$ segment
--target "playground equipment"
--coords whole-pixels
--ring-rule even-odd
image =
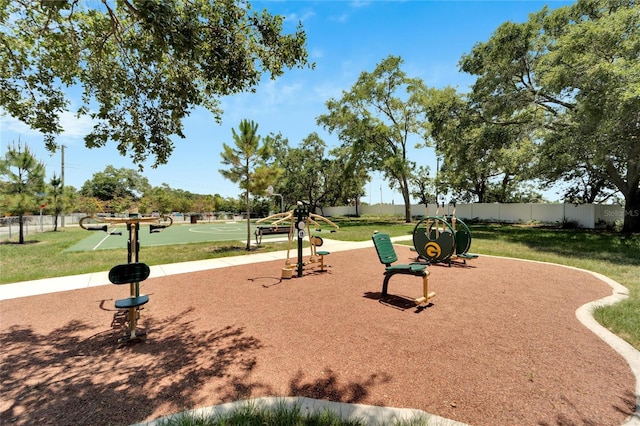
[[[429,299],[434,297],[436,293],[428,291],[428,278],[429,272],[426,268],[427,265],[423,263],[399,264],[394,264],[398,259],[389,235],[385,233],[375,233],[372,237],[373,242],[377,252],[380,262],[385,265],[384,279],[382,289],[382,295],[386,297],[388,290],[388,284],[391,277],[396,274],[406,274],[423,277],[423,296],[413,300],[418,305],[429,303]]]
[[[140,295],[140,283],[149,277],[150,269],[148,265],[139,261],[139,240],[138,236],[141,223],[149,223],[149,233],[157,233],[172,225],[172,217],[131,217],[124,218],[116,217],[104,217],[88,216],[81,219],[79,223],[80,227],[89,231],[102,231],[107,232],[111,235],[122,235],[113,231],[109,232],[109,225],[126,225],[129,235],[127,246],[128,251],[127,263],[114,266],[109,272],[109,279],[111,283],[118,285],[126,284],[130,285],[129,297],[115,301],[115,308],[119,310],[115,317],[123,317],[126,323],[127,334],[119,339],[119,342],[136,340],[146,335],[145,331],[137,330],[137,324],[140,314],[141,307],[150,301],[148,295]],[[161,223],[166,220],[169,223]]]
[[[455,216],[456,206],[455,202],[451,203],[453,206],[453,211],[451,215],[446,214],[444,201],[442,205],[436,204],[436,211],[435,216],[429,216],[418,222],[414,228],[413,237],[414,249],[418,252],[418,257],[430,263],[448,263],[450,267],[453,260],[462,259],[463,264],[468,259],[476,258],[479,256],[468,253],[471,243],[471,232],[467,225],[460,219]],[[442,212],[440,215],[440,208],[442,208]]]
[[[309,206],[301,202],[298,202],[296,208],[287,212],[278,213],[256,221],[257,224],[265,223],[269,226],[259,226],[256,231],[256,239],[258,239],[258,229],[262,233],[265,229],[270,234],[287,234],[289,244],[287,250],[287,256],[283,270],[282,278],[290,278],[294,268],[297,269],[297,276],[302,277],[303,271],[305,266],[311,264],[318,263],[320,272],[326,272],[326,266],[323,258],[331,253],[327,251],[318,251],[317,248],[322,246],[323,242],[322,237],[311,234],[311,225],[315,226],[317,231],[321,230],[321,222],[332,227],[331,233],[339,230],[339,226],[323,216],[309,212]],[[292,264],[290,255],[291,247],[294,238],[294,234],[297,234],[297,262]],[[303,258],[303,242],[306,236],[309,236],[310,251],[310,255],[306,263]]]

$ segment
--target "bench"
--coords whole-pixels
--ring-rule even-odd
[[[285,234],[289,235],[291,231],[290,226],[279,227],[277,226],[257,226],[255,232],[256,242],[258,245],[261,244],[262,236],[266,235],[270,235]]]
[[[420,305],[424,303],[429,303],[429,299],[435,296],[435,293],[428,291],[428,278],[429,272],[426,268],[427,264],[421,263],[399,264],[394,264],[398,258],[389,235],[385,233],[375,233],[372,237],[373,242],[377,252],[380,262],[385,265],[384,279],[382,289],[382,295],[386,297],[388,290],[388,284],[391,277],[397,274],[405,274],[422,277],[423,279],[423,296],[418,298],[414,299],[415,305]]]
[[[139,290],[139,283],[147,279],[150,274],[150,270],[149,266],[141,262],[134,262],[132,263],[122,264],[114,266],[109,272],[108,278],[111,283],[118,285],[129,284],[130,288],[129,297],[115,301],[115,309],[128,310],[128,329],[127,335],[122,337],[119,341],[130,340],[134,340],[145,334],[144,332],[137,332],[136,327],[137,326],[138,312],[141,306],[148,303],[149,299],[148,295],[140,295]]]

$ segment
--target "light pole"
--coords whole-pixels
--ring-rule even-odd
[[[63,229],[65,225],[64,198],[64,174],[65,164],[64,155],[65,145],[61,145],[61,196],[62,200],[61,204],[62,206],[60,214],[61,216],[61,226]]]

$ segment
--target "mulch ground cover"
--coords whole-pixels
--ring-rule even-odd
[[[300,278],[281,280],[282,260],[150,279],[141,284],[150,301],[141,312],[140,325],[148,334],[139,344],[117,344],[122,331],[115,320],[114,300],[126,296],[127,288],[113,285],[0,301],[1,387],[0,424],[125,425],[188,409],[259,396],[303,396],[336,401],[413,408],[475,425],[613,425],[622,423],[635,409],[635,379],[626,361],[579,322],[574,312],[581,305],[611,294],[611,288],[588,273],[551,265],[482,256],[464,266],[431,265],[430,290],[437,292],[430,305],[417,309],[410,301],[422,295],[422,279],[398,274],[391,279],[388,297],[381,297],[383,268],[373,248],[333,253],[325,259],[331,266],[325,274],[310,269]],[[409,262],[413,256],[407,247],[395,247],[402,262]]]

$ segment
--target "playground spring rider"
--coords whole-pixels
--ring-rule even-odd
[[[128,250],[127,263],[114,266],[109,272],[109,280],[114,284],[130,284],[130,294],[128,298],[115,300],[115,306],[119,313],[126,313],[127,334],[118,340],[122,342],[136,340],[147,333],[136,329],[141,307],[149,301],[148,295],[140,295],[139,283],[149,277],[150,269],[148,265],[139,261],[139,240],[138,236],[140,223],[149,223],[150,233],[157,233],[173,224],[171,217],[166,217],[168,224],[160,223],[165,217],[137,217],[119,218],[113,217],[109,218],[90,216],[80,219],[80,225],[83,229],[91,231],[101,231],[108,232],[108,225],[114,225],[125,224],[129,234],[127,245]],[[86,221],[91,221],[106,224],[102,226],[84,225]],[[110,235],[122,235],[112,231]]]

